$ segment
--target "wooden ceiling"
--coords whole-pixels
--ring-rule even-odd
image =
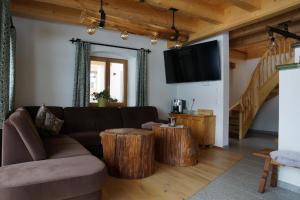
[[[168,10],[171,6],[180,10],[176,14],[176,26],[180,31],[182,35],[181,40],[187,40],[190,42],[201,39],[226,31],[231,31],[281,14],[300,8],[300,0],[143,0],[104,0],[104,7],[107,17],[105,29],[121,31],[125,30],[131,33],[150,36],[155,33],[159,33],[159,37],[165,39],[169,39],[172,33],[170,29],[172,22],[172,13]],[[99,4],[99,0],[12,0],[11,8],[14,15],[61,22],[65,23],[80,24],[87,26],[94,20],[98,18]],[[232,34],[236,42],[238,37],[234,36],[238,31]]]
[[[295,9],[295,10],[273,17],[269,19],[234,30],[230,32],[230,39],[231,57],[237,59],[248,59],[260,57],[266,50],[270,41],[269,42],[269,37],[266,31],[266,26],[278,27],[279,24],[287,22],[290,32],[300,35],[300,9]],[[274,35],[278,37],[280,36]]]

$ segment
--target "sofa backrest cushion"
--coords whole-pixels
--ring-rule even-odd
[[[52,113],[58,118],[62,120],[64,120],[64,109],[62,107],[52,106],[47,106],[47,110],[48,108],[51,113]],[[25,106],[24,108],[27,110],[31,117],[34,122],[38,111],[40,107],[41,106]]]
[[[25,162],[34,161],[33,160],[28,150],[19,134],[15,128],[10,122],[9,120],[6,120],[3,125],[2,142],[2,166],[6,166],[7,165],[21,163]]]
[[[100,132],[106,129],[115,128],[122,128],[122,124],[121,112],[119,108],[107,107],[108,108],[90,107],[68,107],[64,109],[64,122],[62,130],[63,133],[67,133],[89,131],[96,131]]]
[[[23,109],[18,109],[17,111],[12,114],[9,118],[10,123],[14,126],[17,131],[30,154],[33,160],[39,160],[46,159],[46,153],[44,148],[43,143],[39,135],[31,118],[27,111]]]
[[[126,128],[141,128],[141,125],[147,122],[154,121],[152,122],[157,122],[158,120],[158,115],[157,110],[155,107],[149,106],[146,106],[142,107],[127,107],[121,108],[122,117],[123,121],[123,127]]]

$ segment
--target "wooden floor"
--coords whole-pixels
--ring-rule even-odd
[[[154,175],[143,179],[135,180],[127,180],[110,177],[103,191],[103,199],[106,200],[182,200],[187,199],[207,185],[216,178],[221,175],[235,164],[235,163],[243,157],[238,154],[217,148],[211,148],[209,149],[201,150],[199,155],[200,161],[197,165],[190,167],[173,167],[162,164],[157,164],[157,169]]]

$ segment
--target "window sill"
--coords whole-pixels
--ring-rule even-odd
[[[110,103],[105,107],[116,107],[120,108],[122,107],[126,107],[128,106],[124,103]],[[98,103],[89,103],[89,107],[98,107]]]

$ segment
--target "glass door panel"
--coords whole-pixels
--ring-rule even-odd
[[[111,97],[117,99],[119,103],[124,101],[124,64],[122,63],[111,62],[110,65],[110,89],[109,87]]]
[[[95,100],[93,100],[92,94],[95,92],[100,92],[104,90],[105,88],[105,83],[106,63],[101,61],[91,61],[90,81],[90,102],[98,102]]]

